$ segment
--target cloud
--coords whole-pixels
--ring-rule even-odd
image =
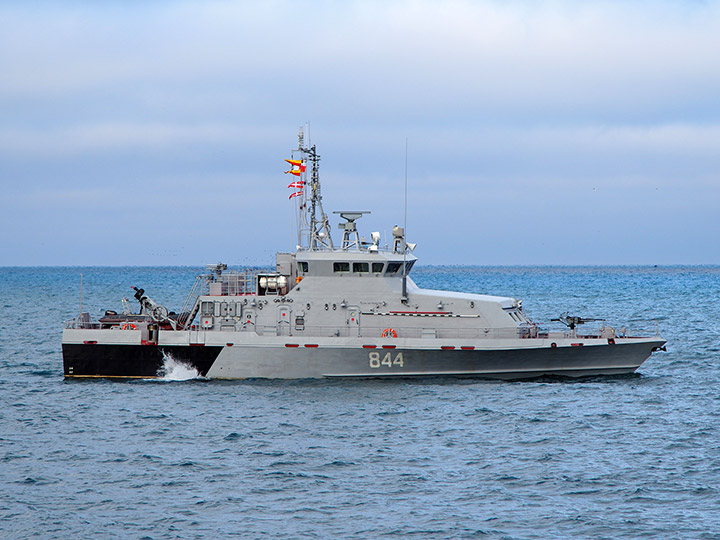
[[[101,215],[110,207],[132,225],[147,219],[145,210],[133,204],[138,197],[152,202],[158,223],[174,223],[179,212],[231,215],[227,225],[214,224],[213,250],[236,244],[235,229],[246,231],[273,217],[264,231],[288,241],[282,157],[295,145],[297,125],[310,121],[312,140],[319,146],[327,209],[359,205],[375,212],[365,221],[382,230],[381,221],[396,221],[402,186],[405,140],[409,138],[411,193],[417,215],[441,217],[441,221],[415,224],[428,261],[483,262],[444,235],[443,228],[473,227],[481,207],[483,223],[499,236],[488,244],[493,263],[514,258],[528,220],[547,230],[594,213],[607,225],[592,230],[586,244],[620,236],[629,222],[638,236],[639,251],[602,251],[608,263],[657,254],[652,223],[675,249],[679,261],[719,260],[720,255],[690,252],[682,238],[693,209],[703,209],[701,237],[715,226],[708,201],[717,200],[720,140],[719,4],[696,2],[478,2],[460,1],[322,2],[191,2],[5,3],[0,6],[0,176],[5,197],[0,203],[0,229],[31,216],[54,223],[53,233],[67,248],[50,262],[67,263],[81,256],[83,245],[69,233],[82,212],[93,217],[98,239],[113,237],[106,250],[98,250],[96,263],[105,264],[117,254],[135,256]],[[46,228],[27,226],[25,242],[8,243],[0,264],[42,262],[42,251],[28,249]],[[556,244],[557,261],[586,262],[593,252]],[[265,253],[272,237],[247,239],[247,252]],[[190,263],[209,251],[197,244],[183,252]],[[144,251],[137,263],[162,263],[162,257]],[[527,248],[525,262],[539,262],[546,254]],[[673,209],[663,217],[648,209],[660,206]],[[162,231],[162,242],[177,245],[172,233]],[[524,217],[507,220],[508,210]]]
[[[162,124],[161,123],[106,123],[70,126],[62,128],[29,130],[25,129],[7,129],[0,132],[0,152],[12,156],[58,156],[79,155],[111,150],[120,151],[166,151],[189,145],[227,145],[229,140],[236,144],[248,143],[262,137],[265,130],[260,129],[251,134],[236,125],[203,124]]]
[[[71,96],[87,92],[108,91],[115,96],[159,87],[191,95],[207,87],[235,88],[221,97],[228,105],[252,95],[253,99],[296,96],[316,106],[334,95],[349,115],[349,101],[384,114],[395,109],[407,113],[415,107],[433,105],[430,119],[463,112],[468,104],[516,110],[521,115],[539,115],[539,107],[573,111],[593,103],[596,108],[628,112],[638,108],[647,115],[660,102],[680,99],[689,92],[710,99],[719,82],[716,37],[720,32],[718,6],[663,3],[651,10],[641,3],[551,3],[538,6],[522,2],[421,2],[317,3],[315,10],[295,3],[176,3],[83,5],[51,5],[31,15],[23,7],[5,8],[3,96]]]

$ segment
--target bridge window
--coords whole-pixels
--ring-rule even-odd
[[[375,262],[373,263],[372,264],[372,272],[375,273],[382,273],[384,267],[384,263]]]
[[[350,270],[350,263],[348,262],[334,262],[333,265],[334,272],[349,272]]]
[[[299,261],[298,264],[298,268],[301,272],[306,273],[308,272],[308,262],[304,261]]]
[[[364,273],[370,272],[369,271],[369,264],[367,263],[353,263],[353,272]]]
[[[391,262],[387,264],[386,275],[389,275],[394,274],[402,267],[402,263],[400,262]]]

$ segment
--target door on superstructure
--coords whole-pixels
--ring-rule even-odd
[[[361,315],[359,306],[348,306],[347,311],[347,316],[346,320],[348,331],[348,336],[360,336],[360,315]]]
[[[277,335],[291,335],[290,327],[291,329],[291,309],[287,306],[278,306],[277,331]]]

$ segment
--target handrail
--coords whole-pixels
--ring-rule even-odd
[[[394,326],[398,338],[456,339],[502,339],[535,338],[540,337],[537,332],[530,333],[519,328],[502,328],[498,329],[482,328],[456,328],[452,329],[440,328],[423,328],[419,327],[407,328]],[[283,325],[273,324],[249,327],[244,330],[263,335],[266,331],[272,334],[300,337],[352,337],[385,339],[382,334],[386,328],[385,326],[357,326],[305,325],[303,330],[297,330],[294,325]]]
[[[190,312],[187,317],[183,322],[178,321],[180,327],[184,329],[188,327],[192,322],[199,308],[199,298],[202,291],[203,277],[200,275],[196,277],[195,282],[188,295],[180,311],[180,315]],[[191,304],[192,306],[192,311],[189,311]]]

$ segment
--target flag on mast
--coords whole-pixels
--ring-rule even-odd
[[[288,159],[284,160],[291,165],[291,169],[285,172],[285,174],[291,174],[297,176],[299,176],[306,171],[306,164],[302,160]]]
[[[301,173],[306,171],[306,165],[302,160],[286,159],[284,160],[289,163],[292,167],[296,167],[300,169]]]
[[[306,171],[306,164],[302,160],[288,159],[284,160],[291,165],[291,169],[285,172],[285,174],[290,174],[299,177]],[[289,199],[303,195],[304,193],[305,181],[299,180],[290,183],[287,187],[298,190],[289,195]]]

